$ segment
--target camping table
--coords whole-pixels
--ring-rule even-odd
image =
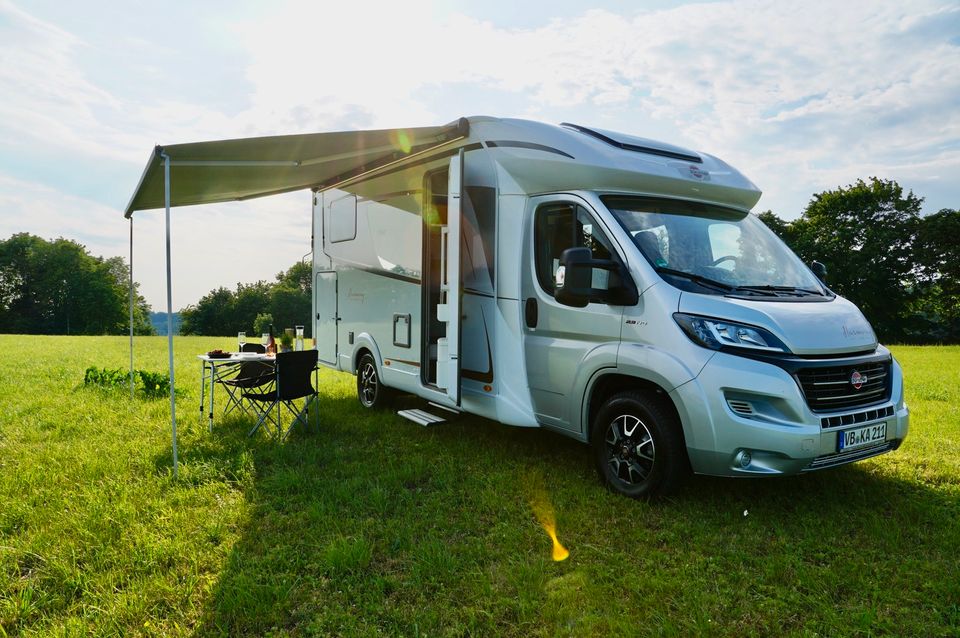
[[[201,360],[201,380],[200,415],[202,420],[204,414],[206,385],[209,378],[209,393],[208,428],[212,433],[214,405],[214,388],[217,381],[223,378],[236,367],[245,362],[256,361],[274,364],[276,357],[257,353],[243,353],[242,358],[238,353],[234,353],[229,357],[214,358],[204,354],[196,356]]]

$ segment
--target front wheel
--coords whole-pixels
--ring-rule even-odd
[[[358,399],[363,407],[370,409],[381,409],[387,406],[390,398],[390,390],[381,384],[373,355],[364,354],[359,361],[356,378]]]
[[[614,491],[633,498],[645,498],[665,495],[677,487],[689,473],[689,464],[679,422],[672,413],[651,396],[637,392],[623,392],[610,397],[601,407],[592,425],[591,439],[597,470],[605,484]]]

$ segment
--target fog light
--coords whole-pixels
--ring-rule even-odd
[[[738,461],[741,468],[747,468],[750,464],[752,460],[752,456],[749,450],[743,450],[738,455]]]

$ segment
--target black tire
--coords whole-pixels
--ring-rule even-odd
[[[597,470],[606,486],[616,492],[632,498],[648,498],[666,495],[678,487],[690,473],[689,462],[680,424],[674,414],[651,395],[633,391],[614,394],[600,407],[591,429],[591,441]]]
[[[360,358],[357,369],[357,395],[362,406],[369,409],[382,409],[388,406],[392,397],[392,392],[381,383],[374,358],[371,354],[367,353]]]

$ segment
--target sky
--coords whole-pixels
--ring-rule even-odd
[[[719,156],[745,173],[764,193],[754,211],[772,210],[784,219],[798,218],[813,194],[874,176],[894,180],[925,199],[924,213],[960,206],[960,6],[955,0],[788,2],[745,0],[711,2],[647,1],[546,2],[506,0],[417,2],[253,2],[213,0],[202,2],[0,1],[0,239],[19,232],[78,240],[94,255],[128,257],[129,224],[122,216],[154,145],[238,137],[443,124],[468,115],[519,117],[554,123],[568,121],[656,139]],[[310,194],[306,191],[244,202],[172,210],[173,308],[177,311],[217,287],[271,279],[310,252]],[[163,211],[135,214],[134,274],[153,309],[166,310]]]

